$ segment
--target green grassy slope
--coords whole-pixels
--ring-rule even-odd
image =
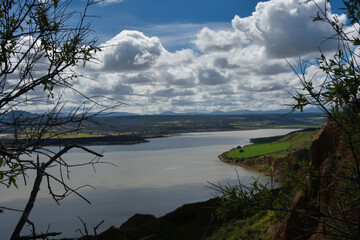
[[[310,145],[315,139],[318,133],[319,129],[307,129],[300,131],[291,133],[283,136],[279,136],[264,138],[258,138],[250,140],[256,144],[249,145],[239,149],[233,149],[223,154],[226,158],[233,159],[240,159],[251,158],[266,155],[270,155],[274,157],[286,157],[289,153],[304,149],[309,149]]]
[[[271,143],[255,144],[246,146],[240,149],[234,149],[230,151],[227,153],[227,157],[234,158],[238,159],[245,158],[260,156],[267,154],[281,151],[287,149],[291,146],[291,142],[283,142],[279,143]]]
[[[262,239],[266,239],[267,231],[278,221],[273,211],[266,210],[262,210],[253,216],[245,219],[235,220],[225,224],[220,228],[210,237],[205,240],[247,240]]]

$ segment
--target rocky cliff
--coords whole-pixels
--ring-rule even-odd
[[[298,191],[293,200],[292,207],[283,220],[280,221],[274,228],[270,239],[309,239],[313,240],[318,239],[325,239],[325,235],[332,234],[342,234],[347,235],[346,231],[349,232],[356,231],[357,221],[359,221],[359,214],[358,207],[350,206],[352,197],[351,192],[347,187],[348,182],[346,177],[354,166],[353,160],[350,153],[346,149],[339,130],[335,123],[327,123],[322,128],[317,138],[312,144],[310,148],[310,163],[311,171],[307,176],[304,188]],[[350,205],[345,206],[347,200]],[[343,227],[348,230],[342,230]]]

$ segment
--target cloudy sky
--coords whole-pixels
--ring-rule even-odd
[[[103,95],[126,103],[116,111],[149,114],[171,111],[184,113],[193,111],[200,112],[245,110],[271,110],[286,108],[291,99],[289,93],[299,88],[298,81],[285,59],[292,63],[300,58],[308,59],[319,55],[319,47],[324,51],[333,51],[336,47],[336,43],[324,40],[333,34],[331,27],[323,23],[312,21],[312,17],[316,15],[317,9],[312,3],[299,4],[304,0],[280,0],[262,1],[248,0],[244,1],[232,0],[107,0],[103,4],[94,6],[90,10],[90,14],[100,17],[91,19],[93,32],[99,39],[99,45],[104,49],[98,56],[101,62],[77,68],[77,71],[89,77],[77,81],[74,86],[88,96]],[[75,1],[78,8],[84,5],[84,1]],[[332,12],[337,13],[338,6],[332,6]],[[315,69],[309,67],[309,74],[315,74]],[[318,4],[322,4],[322,0],[317,0]]]

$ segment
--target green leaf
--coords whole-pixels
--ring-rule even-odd
[[[352,42],[353,42],[354,45],[360,45],[360,39],[358,38],[354,38]]]
[[[19,187],[17,186],[15,176],[9,176],[8,188],[9,187],[10,187],[12,183],[17,189]]]
[[[319,21],[323,20],[322,19],[319,12],[317,12],[317,16],[313,18],[312,22],[313,21],[314,22]]]

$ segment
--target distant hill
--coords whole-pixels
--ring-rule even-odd
[[[115,116],[113,117],[118,116],[136,116],[140,114],[131,113],[127,112],[113,112],[111,113],[107,113],[109,114],[105,113],[104,115],[109,116]]]
[[[15,110],[8,112],[5,114],[4,114],[5,116],[14,117],[35,117],[39,115],[40,114],[19,110]]]
[[[109,117],[130,116],[137,116],[150,115],[148,116],[155,115],[167,116],[182,115],[222,115],[255,114],[285,114],[290,113],[290,109],[280,109],[278,110],[271,110],[267,111],[259,110],[253,111],[255,110],[241,110],[225,112],[217,110],[215,111],[206,113],[202,112],[195,112],[179,113],[171,111],[166,111],[159,114],[139,114],[127,112],[105,112],[98,115],[101,116]],[[14,117],[20,117],[18,116],[27,117],[35,117],[41,115],[41,113],[35,113],[19,110],[6,113],[6,115]],[[309,109],[305,109],[304,113],[321,113],[320,109],[314,108]],[[90,112],[86,114],[88,116],[95,115],[95,112]],[[60,116],[67,116],[68,113],[64,112]],[[296,112],[299,113],[301,112]]]
[[[166,111],[164,112],[163,112],[157,115],[181,115],[181,114],[170,111]]]
[[[291,112],[291,110],[289,109],[280,109],[276,110],[270,110],[266,111],[260,110],[252,111],[254,110],[241,110],[225,112],[217,110],[212,112],[207,113],[195,112],[182,113],[178,113],[171,111],[166,111],[159,114],[157,115],[229,115],[248,114],[286,114]],[[320,110],[316,108],[309,108],[311,109],[307,109],[303,112],[308,113],[321,113],[321,110]]]

